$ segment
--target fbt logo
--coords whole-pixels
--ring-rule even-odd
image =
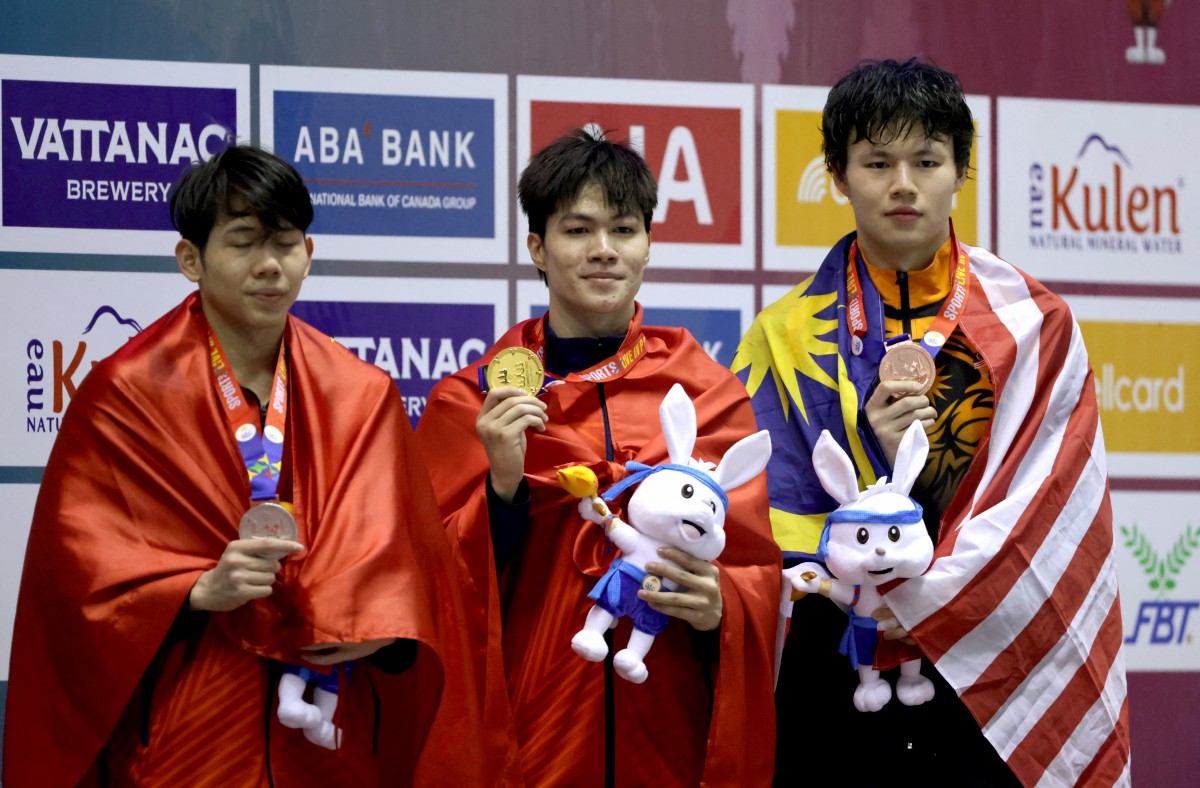
[[[489,304],[369,303],[361,302],[302,301],[293,304],[292,313],[332,337],[364,361],[382,369],[396,382],[412,425],[416,426],[433,385],[442,378],[468,365],[482,356],[490,346],[494,328],[494,307]]]
[[[1183,253],[1182,234],[1180,223],[1182,179],[1174,183],[1148,178],[1135,171],[1132,161],[1120,146],[1109,143],[1101,134],[1093,133],[1086,137],[1071,164],[1034,162],[1029,169],[1029,217],[1030,242],[1035,247],[1055,250],[1166,254],[1177,255]]]
[[[655,242],[738,244],[742,242],[742,181],[750,174],[742,172],[741,110],[736,108],[601,104],[534,100],[530,106],[531,149],[524,156],[541,149],[573,127],[582,127],[594,133],[602,131],[612,139],[624,140],[643,154],[658,182],[658,204],[651,223]]]
[[[1200,607],[1200,601],[1145,600],[1140,603],[1137,616],[1133,624],[1133,631],[1124,639],[1127,644],[1142,643],[1152,645],[1178,645],[1192,642],[1192,636],[1188,626],[1191,613]]]
[[[1143,599],[1139,604],[1137,615],[1131,623],[1133,628],[1125,637],[1125,643],[1152,646],[1175,646],[1191,644],[1193,640],[1193,614],[1200,606],[1200,600],[1187,599],[1179,600],[1167,598],[1176,590],[1182,571],[1194,552],[1200,547],[1200,527],[1187,526],[1165,556],[1160,555],[1150,543],[1144,531],[1135,524],[1131,526],[1122,525],[1119,529],[1125,545],[1148,577],[1148,587],[1155,595],[1156,599]]]
[[[31,433],[58,433],[63,414],[83,379],[97,362],[114,351],[142,329],[136,320],[122,317],[113,307],[105,305],[97,308],[78,339],[29,339],[26,344],[25,395],[25,431]]]

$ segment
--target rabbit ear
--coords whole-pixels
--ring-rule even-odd
[[[670,459],[675,464],[687,464],[691,458],[696,439],[697,423],[694,406],[682,386],[676,382],[671,388],[660,406],[660,419]]]
[[[897,451],[893,469],[892,488],[906,495],[910,492],[925,464],[929,449],[928,438],[920,421],[914,421],[907,429],[902,438]]]
[[[726,452],[717,468],[713,472],[713,477],[721,488],[728,491],[748,481],[758,475],[766,466],[772,451],[769,431],[763,430],[738,441]]]
[[[813,465],[822,486],[839,504],[845,504],[857,499],[859,495],[857,476],[852,462],[828,431],[823,430],[813,452]]]

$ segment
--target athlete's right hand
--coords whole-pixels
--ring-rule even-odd
[[[908,427],[915,421],[920,421],[927,432],[936,423],[937,413],[926,395],[916,393],[921,387],[916,381],[892,380],[881,381],[864,406],[864,411],[878,443],[885,454],[889,465],[894,464],[900,441]]]
[[[277,575],[281,568],[281,561],[262,557],[263,554],[279,554],[290,555],[303,550],[304,546],[294,541],[272,538],[238,539],[229,543],[216,566],[200,575],[190,592],[189,603],[191,610],[221,612],[233,610],[249,601],[270,596]]]
[[[512,387],[498,387],[488,392],[476,422],[477,432],[489,460],[492,488],[503,501],[511,503],[524,476],[527,445],[526,429],[532,428],[544,432],[547,419],[545,403],[519,389]]]

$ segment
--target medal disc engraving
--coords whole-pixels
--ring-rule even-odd
[[[924,394],[931,388],[936,376],[936,368],[933,359],[925,349],[909,341],[896,344],[888,349],[880,363],[880,377],[882,381],[893,380],[916,381],[921,387],[919,394]]]
[[[534,397],[542,389],[544,382],[544,367],[535,353],[524,347],[510,347],[499,352],[487,366],[486,378],[489,388],[508,387],[518,388]]]
[[[662,586],[662,580],[658,576],[651,574],[647,574],[644,578],[641,585],[644,590],[654,592],[661,590]]]
[[[244,513],[239,524],[239,537],[243,539],[260,538],[273,538],[296,541],[298,537],[298,527],[295,519],[288,509],[276,502],[263,502],[252,506]],[[276,559],[288,554],[286,552],[276,554],[265,554],[261,557]]]

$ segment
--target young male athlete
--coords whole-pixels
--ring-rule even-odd
[[[389,377],[287,313],[311,265],[313,204],[299,174],[284,161],[254,146],[233,146],[186,172],[171,196],[172,218],[182,237],[175,250],[180,270],[198,291],[93,369],[72,401],[43,478],[30,536],[17,613],[5,729],[5,786],[144,785],[278,786],[403,784],[429,775],[462,785],[491,783],[480,756],[478,706],[462,640],[445,533],[398,394]],[[357,659],[342,685],[335,723],[343,731],[340,750],[324,750],[275,720],[274,695],[283,661],[324,669]],[[455,739],[453,757],[437,758],[426,743],[440,698],[442,740]]]
[[[796,603],[778,687],[780,753],[776,774],[791,781],[817,758],[842,785],[995,785],[1110,785],[1128,782],[1129,749],[1124,669],[1106,471],[1093,379],[1077,326],[1064,303],[1032,278],[983,249],[970,247],[956,238],[949,217],[955,196],[968,174],[974,126],[959,81],[941,68],[913,60],[864,63],[831,90],[822,119],[826,164],[837,187],[852,203],[857,230],[834,247],[815,274],[761,313],[742,342],[732,367],[746,383],[761,427],[770,429],[775,450],[768,471],[773,529],[789,564],[814,558],[827,513],[836,507],[813,473],[811,453],[822,430],[829,430],[853,460],[863,487],[890,474],[900,437],[913,420],[922,422],[931,441],[928,461],[914,491],[937,547],[933,564],[924,576],[885,587],[885,598],[902,627],[885,633],[896,641],[910,635],[937,687],[932,702],[909,708],[894,700],[877,713],[858,713],[851,704],[858,675],[837,651],[847,615],[819,596],[819,578],[800,588],[810,594]],[[875,664],[896,664],[882,649]]]
[[[660,554],[683,568],[651,563],[646,569],[683,585],[687,592],[639,591],[637,596],[671,618],[647,658],[650,676],[642,685],[614,677],[611,646],[605,663],[588,662],[573,652],[571,642],[593,606],[587,595],[617,555],[600,528],[579,518],[576,500],[558,486],[555,470],[563,465],[584,464],[596,471],[602,489],[627,476],[626,461],[657,465],[668,460],[657,411],[671,384],[682,384],[699,414],[695,456],[715,463],[734,442],[756,430],[743,385],[711,359],[685,330],[644,325],[636,298],[650,254],[650,227],[657,187],[643,158],[626,146],[578,131],[537,152],[520,178],[519,197],[529,219],[528,252],[549,287],[549,314],[514,325],[480,361],[437,384],[416,430],[455,550],[485,605],[478,625],[494,634],[486,677],[506,686],[527,785],[763,785],[770,781],[773,743],[772,668],[780,555],[769,534],[763,476],[730,492],[724,552],[714,564],[665,548]],[[545,366],[545,386],[521,367],[528,389],[481,385],[484,367],[515,354],[526,348]],[[626,643],[630,624],[624,618],[615,630],[615,642]]]

